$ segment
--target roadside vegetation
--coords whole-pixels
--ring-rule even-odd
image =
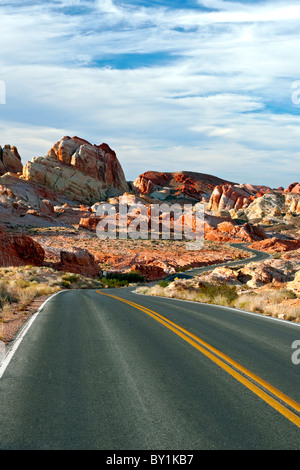
[[[23,312],[26,313],[27,307],[37,298],[50,295],[64,289],[83,288],[99,288],[103,287],[102,281],[86,278],[77,274],[60,272],[48,267],[43,267],[25,266],[23,267],[18,267],[0,268],[0,322],[10,321],[14,316]]]
[[[136,291],[142,294],[172,298],[231,307],[293,321],[300,322],[300,306],[296,294],[284,287],[277,288],[265,286],[261,288],[252,289],[247,286],[239,286],[223,284],[215,284],[201,283],[201,279],[197,277],[193,281],[189,281],[181,279],[176,279],[172,282],[162,281],[151,287],[143,286],[137,288]]]
[[[130,271],[132,272],[124,273],[108,273],[106,277],[104,277],[100,278],[100,282],[104,285],[104,287],[114,288],[119,287],[123,287],[127,286],[131,284],[137,284],[144,283],[145,279],[144,280],[144,276],[141,275],[139,271]]]
[[[17,331],[27,319],[31,315],[37,310],[39,306],[48,296],[60,291],[68,289],[96,289],[114,287],[121,287],[140,284],[144,282],[144,278],[139,272],[135,271],[127,273],[108,273],[106,277],[95,279],[85,277],[81,275],[67,272],[61,272],[49,267],[38,267],[27,265],[29,266],[0,268],[0,341],[4,341],[8,342],[12,340]]]

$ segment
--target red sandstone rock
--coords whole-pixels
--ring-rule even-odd
[[[8,145],[5,145],[3,149],[0,146],[0,175],[2,175],[8,172],[14,173],[15,174],[22,172],[23,166],[21,160],[21,158],[16,147]]]
[[[80,219],[79,223],[79,227],[82,228],[92,231],[95,231],[97,226],[101,219],[95,214],[97,213],[93,213],[87,217],[84,217]]]
[[[175,191],[175,197],[186,197],[200,201],[205,194],[211,194],[215,186],[219,184],[224,184],[229,182],[215,176],[193,172],[174,172],[172,173],[164,172],[147,171],[138,177],[133,183],[134,186],[138,194],[149,195],[153,192],[162,190],[165,186]]]
[[[251,242],[261,240],[267,238],[267,236],[263,228],[258,225],[252,225],[247,223],[242,225],[236,225],[234,221],[225,221],[218,224],[216,228],[206,222],[205,223],[205,239],[214,241],[227,242]]]
[[[73,248],[72,251],[61,251],[60,256],[60,262],[55,267],[60,270],[83,275],[83,276],[88,277],[96,277],[102,274],[101,270],[95,260],[94,256],[88,251],[84,249]]]
[[[23,235],[13,235],[7,232],[0,230],[0,266],[17,266],[32,265],[39,266],[43,265],[45,253],[43,248],[29,236]]]
[[[132,271],[139,271],[142,276],[144,276],[145,280],[148,281],[152,281],[160,279],[166,276],[166,273],[163,268],[160,267],[156,265],[150,264],[133,264],[131,268]]]
[[[289,192],[293,193],[300,194],[300,183],[292,183],[285,191],[285,192]]]
[[[47,154],[51,157],[56,158],[66,165],[76,168],[77,170],[105,183],[121,190],[125,191],[128,189],[124,174],[115,152],[106,144],[94,145],[83,139],[76,137],[65,136],[57,142],[53,146]]]
[[[219,185],[215,187],[212,193],[207,209],[214,211],[230,211],[231,209],[238,210],[242,208],[242,207],[246,207],[255,199],[262,196],[269,188],[263,187],[257,187],[249,185],[235,185],[227,184],[225,185]]]
[[[53,202],[52,202],[47,199],[43,199],[41,202],[40,209],[41,216],[42,215],[50,216],[54,214],[54,206]]]
[[[285,252],[295,250],[300,248],[300,240],[284,240],[273,237],[273,238],[260,241],[254,243],[250,245],[251,248],[263,251],[266,251],[270,253],[274,253]]]

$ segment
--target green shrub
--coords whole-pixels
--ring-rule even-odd
[[[62,278],[63,280],[68,282],[70,283],[74,283],[79,281],[80,280],[80,276],[77,274],[75,274],[67,273],[62,276]]]
[[[161,279],[158,283],[159,286],[164,288],[168,286],[170,283],[170,281],[162,280]]]
[[[128,285],[131,283],[140,283],[144,282],[144,276],[141,275],[139,271],[130,271],[132,272],[124,273],[108,273],[106,277],[103,277],[98,280],[103,283],[105,286],[110,287],[123,287]]]
[[[65,280],[61,282],[61,286],[65,288],[70,288],[71,286],[71,285],[70,281]]]

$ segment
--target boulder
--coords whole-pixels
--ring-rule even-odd
[[[93,145],[86,141],[77,137],[64,137],[52,147],[47,156],[35,157],[32,161],[27,163],[24,168],[22,178],[44,188],[49,188],[54,192],[62,194],[71,200],[84,204],[91,205],[100,200],[104,200],[108,197],[113,196],[117,196],[128,190],[128,186],[121,166],[114,151],[106,144],[97,145]]]
[[[292,183],[286,190],[285,188],[285,192],[289,193],[293,193],[300,194],[300,183],[296,182],[297,183]]]
[[[165,273],[164,269],[156,265],[150,264],[134,264],[130,267],[132,271],[137,271],[144,277],[146,281],[152,281],[156,280],[161,279],[166,276],[166,271]]]
[[[29,265],[42,266],[44,261],[45,253],[43,248],[29,236],[23,235],[13,235],[7,232],[0,230],[0,266],[20,266]]]
[[[217,227],[214,227],[205,221],[204,225],[205,229],[204,231],[205,239],[213,241],[228,242],[251,242],[261,240],[267,238],[267,236],[264,230],[261,226],[257,225],[253,225],[248,223],[241,225],[236,225],[234,221],[226,221],[218,223]]]
[[[82,275],[86,277],[94,277],[101,276],[102,272],[95,260],[94,256],[88,251],[84,249],[74,248],[67,251],[61,251],[60,256],[60,262],[56,264],[55,268],[59,270],[73,273]]]
[[[23,166],[21,160],[21,158],[16,147],[15,146],[5,145],[3,149],[0,145],[0,175],[2,175],[8,172],[10,172],[16,174],[22,172]]]
[[[294,280],[293,280],[287,284],[287,288],[293,292],[298,296],[300,296],[300,271],[298,271],[295,275]]]
[[[75,168],[81,172],[94,178],[99,180],[107,185],[115,187],[123,192],[129,189],[121,166],[117,158],[116,154],[108,145],[104,143],[100,145],[93,145],[86,140],[75,137],[66,136],[55,143],[48,153],[48,156],[56,158],[64,164]]]

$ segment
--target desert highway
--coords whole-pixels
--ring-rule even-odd
[[[65,291],[51,297],[38,314],[0,375],[0,449],[64,449],[147,450],[300,449],[300,366],[292,362],[292,343],[300,338],[300,325],[222,307],[135,294],[131,288],[117,289]]]
[[[205,266],[197,268],[190,269],[182,273],[178,273],[173,275],[168,278],[172,281],[175,277],[182,278],[187,278],[192,277],[196,275],[210,270],[216,267],[225,266],[242,266],[251,262],[257,262],[265,260],[270,258],[272,256],[267,253],[252,249],[247,247],[247,244],[243,243],[230,243],[231,246],[237,248],[241,248],[245,251],[247,251],[252,255],[251,258],[247,258],[229,262],[217,264],[212,266]]]

